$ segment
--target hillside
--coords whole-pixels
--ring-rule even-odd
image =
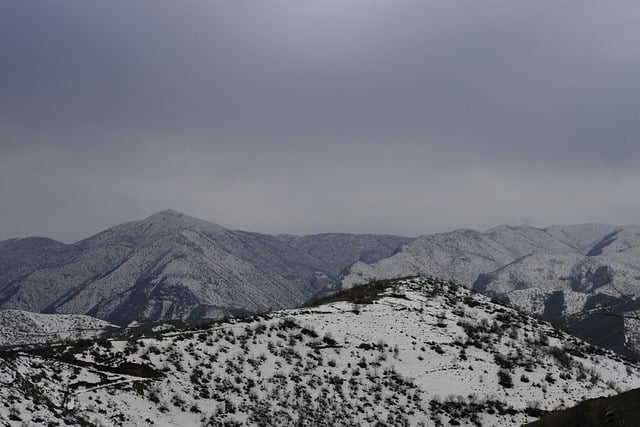
[[[100,336],[106,332],[117,330],[116,326],[92,317],[80,315],[56,315],[40,314],[16,310],[0,310],[0,347],[28,344],[54,342],[94,338]]]
[[[459,286],[432,279],[416,278],[378,283],[340,293],[303,308],[216,323],[204,328],[155,334],[151,336],[3,352],[0,358],[0,398],[7,406],[0,405],[0,417],[12,424],[46,425],[50,422],[99,425],[346,425],[425,425],[489,425],[516,426],[534,420],[547,411],[571,406],[586,398],[610,395],[640,386],[640,369],[636,364],[583,342],[549,325]]]
[[[403,242],[402,238],[366,236],[335,237],[350,244],[342,245],[345,249],[329,260],[326,250],[315,250],[323,245],[313,243],[324,238],[314,236],[287,239],[263,234],[232,230],[173,211],[164,211],[142,220],[119,225],[70,246],[41,237],[0,242],[0,307],[46,313],[86,314],[120,324],[137,320],[180,319],[195,322],[203,319],[259,312],[299,305],[318,293],[336,287],[338,270],[360,258],[373,260],[387,255]]]

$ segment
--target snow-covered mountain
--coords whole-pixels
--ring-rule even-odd
[[[500,226],[485,232],[470,230],[459,230],[449,233],[421,236],[392,256],[374,263],[356,262],[342,279],[342,286],[346,288],[375,279],[398,277],[411,274],[423,274],[450,279],[488,294],[497,296],[550,320],[558,322],[587,338],[599,340],[601,344],[640,352],[640,326],[637,321],[594,313],[599,305],[613,307],[618,314],[628,313],[639,306],[627,296],[640,296],[640,226],[621,227],[599,224],[586,224],[573,226],[557,226],[546,228]]]
[[[618,313],[628,312],[640,305],[624,296],[640,294],[640,227],[591,224],[545,228],[501,226],[485,232],[464,229],[412,239],[386,235],[321,234],[308,236],[270,235],[232,230],[172,211],[164,211],[143,220],[123,224],[71,245],[43,238],[16,239],[0,242],[0,307],[46,313],[86,314],[120,324],[136,320],[179,319],[193,321],[297,306],[315,296],[369,281],[418,274],[444,278],[501,298],[572,329],[577,334],[617,349],[625,348],[640,352],[640,322],[628,319],[587,314],[602,304],[615,307]]]
[[[517,426],[539,417],[547,411],[571,406],[586,398],[609,395],[640,386],[640,369],[635,363],[586,343],[536,319],[459,286],[432,279],[413,279],[375,283],[333,295],[318,305],[218,323],[205,328],[63,346],[6,351],[0,354],[0,409],[0,418],[8,425],[152,425],[175,426],[218,425],[311,425],[325,426],[358,425],[486,425]]]
[[[334,241],[343,241],[342,251],[330,256],[323,248],[324,236],[282,237],[232,230],[170,210],[150,216],[144,220],[122,224],[70,245],[43,238],[30,238],[0,242],[0,307],[47,313],[86,314],[120,324],[135,320],[160,319],[182,319],[192,321],[297,306],[321,291],[336,288],[339,270],[359,259],[375,260],[391,254],[405,239],[390,237],[336,235]]]
[[[402,250],[392,256],[373,263],[356,262],[342,279],[343,288],[365,283],[370,280],[412,274],[427,274],[457,281],[471,287],[481,273],[487,273],[511,263],[524,256],[536,253],[587,253],[605,237],[617,229],[613,226],[597,224],[586,225],[540,229],[532,227],[499,226],[486,232],[464,229],[451,232],[420,236],[410,243],[403,246]]]
[[[62,315],[42,314],[10,309],[8,310],[0,310],[0,347],[16,345],[55,342],[95,338],[108,332],[120,329],[109,323],[89,316],[79,315]]]

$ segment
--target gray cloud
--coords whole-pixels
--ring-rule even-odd
[[[138,218],[169,207],[232,227],[271,232],[370,231],[414,235],[460,227],[486,228],[501,223],[517,223],[528,217],[538,225],[590,221],[638,223],[640,200],[637,188],[640,153],[640,85],[639,6],[634,2],[563,1],[559,2],[330,0],[322,2],[280,0],[237,2],[186,1],[92,2],[66,0],[61,2],[4,2],[0,16],[0,94],[0,198],[3,202],[0,238],[42,234],[70,241],[121,221]]]

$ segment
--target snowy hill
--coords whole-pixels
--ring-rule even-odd
[[[0,310],[0,347],[27,344],[54,342],[94,338],[99,336],[106,332],[118,329],[115,325],[92,317],[80,315],[56,315],[40,314],[16,310]]]
[[[433,279],[414,279],[376,283],[334,295],[316,305],[214,324],[205,328],[156,334],[152,336],[0,353],[0,401],[0,418],[12,425],[46,425],[53,422],[62,424],[195,426],[200,425],[374,425],[486,425],[517,426],[540,417],[547,411],[571,406],[586,398],[611,395],[640,386],[640,367],[612,353],[592,346],[516,310],[491,302],[488,298],[464,288]]]
[[[383,244],[371,236],[353,237],[349,247],[329,261],[325,251],[315,251],[314,237],[285,239],[262,234],[232,230],[169,210],[150,216],[144,220],[121,224],[75,244],[67,245],[47,239],[35,238],[0,242],[0,307],[47,313],[86,314],[121,324],[134,320],[177,319],[192,321],[297,306],[323,290],[336,288],[337,269],[362,258],[376,260],[394,251],[393,239],[381,237]]]
[[[375,279],[383,279],[413,274],[424,274],[450,279],[488,294],[505,299],[522,308],[564,325],[584,337],[610,347],[640,352],[640,322],[611,317],[606,318],[599,314],[587,315],[601,304],[614,307],[618,314],[627,313],[640,305],[624,295],[640,296],[640,227],[634,226],[619,227],[600,224],[586,224],[573,226],[557,226],[546,228],[499,226],[484,233],[471,230],[459,230],[449,233],[422,236],[403,247],[401,251],[390,257],[374,263],[356,262],[342,279],[342,287],[346,288]]]

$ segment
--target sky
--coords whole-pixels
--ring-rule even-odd
[[[352,0],[152,0],[93,2],[82,0],[4,0],[0,7],[0,239],[40,235],[72,243],[121,222],[137,220],[169,208],[232,228],[269,233],[370,232],[413,236],[462,228],[485,229],[501,224],[530,224],[538,226],[592,222],[640,224],[640,3],[636,1]]]

